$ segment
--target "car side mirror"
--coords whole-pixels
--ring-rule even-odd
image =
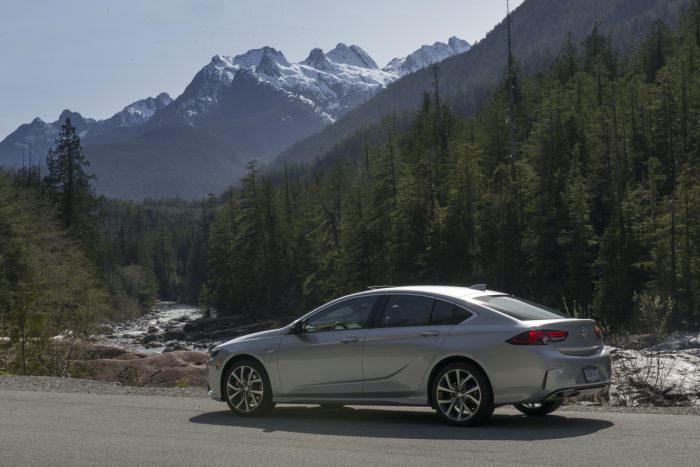
[[[305,324],[303,320],[299,320],[294,323],[294,324],[291,330],[292,334],[300,335],[304,333],[305,331]]]

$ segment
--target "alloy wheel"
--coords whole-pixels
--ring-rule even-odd
[[[457,422],[462,422],[471,418],[478,410],[481,405],[482,395],[482,391],[478,381],[469,371],[461,368],[455,368],[445,373],[438,382],[436,389],[436,402],[439,409],[446,417]]]
[[[260,375],[253,367],[241,365],[237,367],[231,372],[227,382],[227,395],[231,407],[242,413],[250,413],[260,406],[263,400],[264,392],[264,384]]]

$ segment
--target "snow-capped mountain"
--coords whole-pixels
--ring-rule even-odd
[[[156,112],[170,104],[173,100],[167,93],[163,92],[156,97],[149,97],[135,102],[125,107],[125,108],[104,122],[116,127],[132,127],[140,125],[149,120]]]
[[[468,42],[453,36],[449,38],[448,43],[436,42],[431,45],[425,45],[420,48],[406,57],[392,59],[383,69],[384,71],[396,74],[401,77],[425,67],[443,60],[451,56],[466,52],[472,47]]]
[[[150,97],[134,102],[107,119],[99,120],[84,117],[79,113],[67,109],[62,112],[56,121],[48,123],[37,117],[31,123],[22,125],[0,143],[0,156],[6,155],[0,161],[3,165],[18,166],[22,163],[22,155],[29,157],[30,153],[35,157],[34,161],[43,161],[49,148],[53,147],[56,138],[64,122],[69,119],[81,138],[87,138],[99,136],[123,128],[130,128],[138,126],[146,122],[158,111],[171,103],[173,99],[166,93],[162,93],[155,97]]]
[[[407,57],[393,60],[383,69],[359,46],[340,43],[328,53],[315,47],[303,61],[293,62],[271,46],[254,49],[238,55],[216,55],[199,70],[180,96],[173,100],[165,93],[132,103],[108,119],[95,120],[67,110],[53,124],[37,119],[20,127],[0,143],[0,165],[20,166],[30,147],[35,161],[43,161],[65,119],[69,118],[80,134],[86,155],[97,178],[96,187],[99,193],[125,198],[173,196],[199,197],[222,190],[238,179],[251,159],[266,164],[287,147],[329,125],[407,73],[467,49],[470,44],[452,37],[448,44],[437,43],[423,47]]]
[[[195,125],[197,120],[208,114],[218,106],[224,91],[230,86],[237,72],[246,72],[258,80],[285,92],[288,98],[297,99],[300,105],[307,105],[326,122],[332,122],[394,81],[407,74],[456,54],[467,51],[470,47],[467,42],[452,36],[447,44],[440,42],[424,46],[406,57],[394,59],[381,70],[372,58],[359,46],[340,43],[333,49],[326,53],[319,48],[313,49],[305,60],[297,63],[288,60],[282,52],[267,46],[234,56],[215,55],[209,64],[202,68],[184,94],[187,98],[175,103],[177,114],[184,123]]]
[[[326,54],[320,49],[313,49],[305,60],[297,63],[289,61],[280,51],[270,47],[254,49],[240,55],[226,56],[217,55],[199,72],[186,92],[188,98],[176,103],[178,116],[185,122],[191,125],[214,109],[219,103],[225,90],[230,86],[237,72],[246,72],[258,80],[285,92],[286,96],[313,110],[328,124],[398,78],[397,74],[379,69],[373,59],[358,46],[340,43]]]

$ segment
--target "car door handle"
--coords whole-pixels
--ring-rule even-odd
[[[342,338],[341,341],[343,343],[351,343],[358,342],[359,338],[357,337],[344,337],[346,338]]]
[[[430,337],[439,336],[441,332],[434,330],[430,331],[425,331],[420,333],[421,336],[426,337]]]

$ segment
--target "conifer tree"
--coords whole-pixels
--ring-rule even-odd
[[[50,150],[47,158],[48,174],[45,178],[45,182],[52,200],[64,225],[86,244],[95,237],[95,228],[90,219],[96,206],[96,196],[90,181],[96,178],[86,172],[89,162],[84,156],[80,139],[75,128],[68,117],[61,127],[59,134],[55,141],[56,147]]]

